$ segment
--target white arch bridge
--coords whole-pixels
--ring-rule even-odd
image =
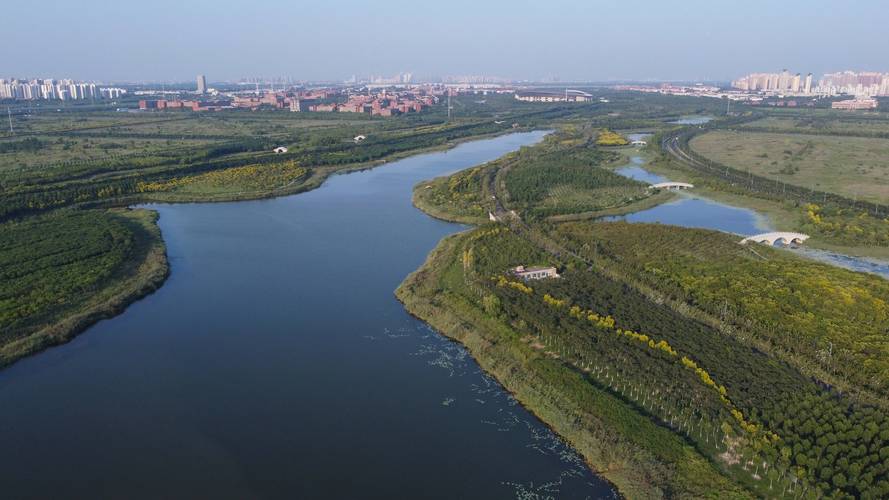
[[[648,189],[670,189],[668,190],[677,189],[690,189],[694,187],[692,184],[679,182],[664,182],[650,185]]]
[[[771,232],[767,233],[759,234],[742,239],[740,243],[745,244],[750,242],[757,243],[766,243],[769,245],[773,245],[777,242],[781,242],[786,245],[789,244],[801,244],[810,237],[806,234],[793,232]]]

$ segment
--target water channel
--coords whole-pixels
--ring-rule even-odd
[[[615,496],[610,486],[590,472],[581,459],[480,369],[466,351],[407,314],[391,293],[407,274],[417,268],[441,238],[464,227],[429,218],[410,205],[411,187],[420,181],[476,165],[540,140],[546,132],[531,132],[466,143],[451,150],[412,157],[375,169],[331,178],[318,191],[270,200],[212,204],[156,205],[173,272],[160,291],[130,306],[122,315],[97,324],[71,342],[22,361],[0,372],[0,484],[5,498],[156,498],[160,497],[267,498],[333,497],[344,498],[598,498]],[[676,201],[625,216],[626,220],[709,228],[745,235],[768,230],[767,221],[754,212],[686,194]],[[644,169],[641,157],[617,172],[649,183],[666,180]],[[826,258],[843,267],[868,266],[870,261],[844,256]],[[873,271],[889,277],[889,265],[875,264]]]
[[[745,236],[774,231],[767,217],[753,210],[720,203],[695,194],[693,191],[679,191],[679,199],[644,210],[623,216],[606,218],[609,220],[625,220],[631,222],[659,223],[679,226],[717,230]],[[811,259],[855,271],[872,273],[889,279],[889,262],[847,255],[804,246],[784,247],[788,250]],[[615,170],[618,174],[651,184],[672,181],[683,181],[683,179],[669,179],[644,169],[645,160],[641,155],[630,156],[630,163]],[[650,134],[628,134],[630,141],[646,139]]]
[[[100,322],[69,343],[24,360],[0,373],[0,497],[16,498],[612,498],[612,487],[594,475],[578,456],[482,371],[461,346],[450,342],[407,314],[392,292],[443,237],[464,228],[428,217],[411,206],[411,189],[417,182],[476,165],[541,140],[545,132],[531,132],[466,143],[448,151],[419,155],[368,171],[335,176],[315,191],[276,199],[236,203],[156,205],[173,273],[161,289],[112,319]]]

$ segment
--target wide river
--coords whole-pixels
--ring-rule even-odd
[[[594,498],[614,496],[611,487],[591,473],[582,460],[481,370],[462,347],[443,338],[407,314],[392,292],[408,273],[416,269],[441,238],[464,228],[428,217],[411,206],[411,189],[417,182],[479,164],[540,140],[545,132],[531,132],[466,143],[451,150],[412,157],[368,171],[335,176],[313,192],[270,200],[213,204],[156,205],[173,272],[161,290],[129,307],[122,315],[97,324],[71,342],[22,361],[0,372],[0,498],[25,498]]]

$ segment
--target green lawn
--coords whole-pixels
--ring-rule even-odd
[[[741,128],[766,128],[778,131],[809,132],[820,134],[828,134],[832,133],[869,135],[878,134],[889,134],[889,120],[862,119],[854,117],[843,117],[831,118],[808,116],[791,117],[779,116],[771,116],[742,124]]]
[[[851,199],[865,200],[878,203],[889,203],[889,139],[730,131],[718,130],[696,136],[691,142],[692,149],[706,157],[729,166],[793,185],[840,194]]]

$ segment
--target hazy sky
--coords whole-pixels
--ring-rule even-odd
[[[889,45],[885,34],[889,24],[889,0],[726,1],[668,0],[630,2],[615,0],[449,0],[434,2],[387,0],[254,0],[234,2],[202,0],[152,1],[106,0],[43,0],[38,3],[9,0],[0,10],[0,26],[4,35],[0,50],[0,77],[66,77],[107,80],[190,80],[202,72],[213,82],[251,76],[291,76],[297,79],[343,79],[351,75],[390,74],[409,70],[419,77],[474,74],[533,79],[557,76],[563,80],[666,79],[728,79],[749,72],[788,69],[805,73],[852,69],[889,70]]]

